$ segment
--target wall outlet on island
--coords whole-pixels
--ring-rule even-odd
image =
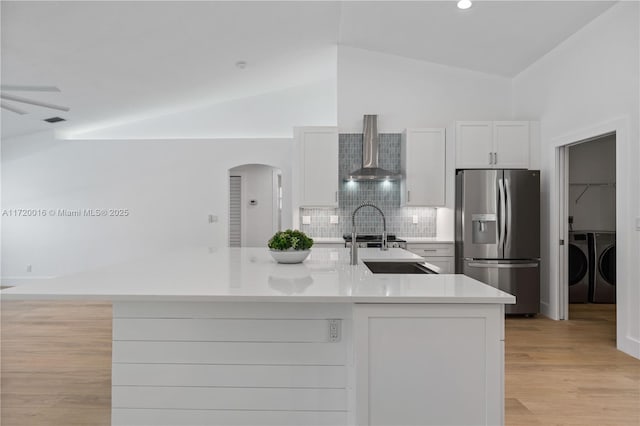
[[[418,215],[413,215],[412,218],[412,223],[414,224],[418,224]]]

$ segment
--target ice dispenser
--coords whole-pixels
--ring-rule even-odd
[[[497,236],[497,214],[472,214],[472,242],[475,244],[496,244]]]

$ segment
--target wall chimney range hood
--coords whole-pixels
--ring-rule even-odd
[[[386,181],[401,180],[402,176],[401,174],[378,167],[379,141],[377,126],[377,115],[364,115],[363,143],[363,161],[362,168],[356,170],[351,173],[344,179],[350,181]]]

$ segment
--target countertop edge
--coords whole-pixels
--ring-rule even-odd
[[[277,302],[294,303],[334,303],[355,304],[359,303],[378,304],[515,304],[515,297],[428,297],[411,296],[406,297],[328,296],[242,296],[214,295],[210,296],[202,295],[195,295],[191,296],[185,295],[117,295],[99,294],[93,295],[81,294],[41,294],[30,294],[2,295],[3,301],[48,300],[77,300],[115,302],[225,302],[238,303],[242,302],[259,303]]]

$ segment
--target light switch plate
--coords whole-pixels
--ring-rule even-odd
[[[337,215],[330,215],[330,224],[338,224],[339,222],[339,216]]]
[[[311,216],[304,216],[303,214],[302,219],[302,224],[307,225],[311,224]]]
[[[413,215],[412,218],[412,223],[414,224],[418,224],[418,215]]]

